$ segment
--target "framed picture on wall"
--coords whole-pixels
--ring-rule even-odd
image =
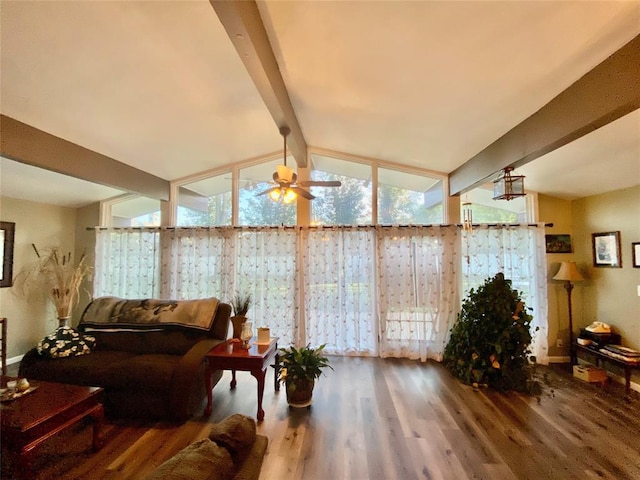
[[[570,234],[545,234],[546,249],[546,253],[572,253],[571,239]]]
[[[592,236],[592,242],[594,267],[606,267],[621,268],[622,266],[620,243],[620,231],[613,231],[615,232],[593,233]]]
[[[633,268],[640,268],[640,242],[633,242],[632,245]]]
[[[0,288],[5,287],[11,287],[13,283],[13,259],[14,245],[15,223],[11,222],[0,222],[0,256],[2,259],[2,269],[0,273]]]

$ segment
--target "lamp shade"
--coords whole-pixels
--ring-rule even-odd
[[[560,268],[557,273],[553,278],[555,280],[568,281],[572,282],[585,280],[584,278],[578,269],[575,262],[571,261],[565,261],[567,262],[562,262]]]

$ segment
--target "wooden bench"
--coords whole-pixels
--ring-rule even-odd
[[[625,376],[625,394],[629,396],[630,390],[631,374],[633,369],[640,369],[640,363],[631,362],[627,362],[621,359],[615,358],[600,352],[600,351],[585,345],[575,344],[577,354],[580,352],[586,353],[595,357],[595,364],[598,368],[600,365],[600,361],[613,363],[624,368]]]

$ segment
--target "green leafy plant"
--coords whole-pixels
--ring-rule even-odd
[[[309,344],[298,349],[292,346],[288,348],[280,348],[280,368],[278,371],[278,380],[288,385],[293,384],[299,381],[311,383],[321,376],[325,368],[334,369],[330,366],[328,358],[322,353],[326,345],[324,344],[316,348],[311,348]]]
[[[241,294],[237,293],[231,303],[233,311],[234,316],[245,316],[246,318],[247,313],[253,302],[252,295],[249,293],[245,294]]]
[[[503,273],[499,273],[492,278],[488,278],[477,290],[471,289],[463,304],[444,351],[444,365],[457,377],[466,383],[476,386],[481,385],[488,385],[499,390],[513,390],[530,393],[539,393],[540,387],[535,378],[535,357],[530,355],[531,333],[531,322],[533,318],[521,298],[520,293],[511,287],[511,281],[504,278]]]

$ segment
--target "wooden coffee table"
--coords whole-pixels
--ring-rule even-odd
[[[210,415],[212,411],[212,388],[211,375],[216,370],[232,370],[231,390],[236,387],[236,370],[248,371],[257,379],[257,397],[258,401],[257,412],[257,420],[261,422],[264,418],[264,412],[262,405],[266,371],[270,361],[274,360],[276,367],[279,359],[277,345],[278,338],[271,338],[269,344],[257,344],[254,339],[250,340],[250,349],[243,349],[240,342],[236,343],[228,341],[213,348],[205,357],[205,379],[207,391],[207,404],[204,415]],[[274,376],[274,390],[280,390],[276,372]]]
[[[18,455],[18,470],[23,478],[33,478],[30,467],[35,449],[46,440],[85,417],[89,416],[94,420],[93,429],[93,447],[95,451],[103,447],[100,432],[104,416],[104,411],[102,403],[103,389],[99,387],[88,387],[40,381],[31,381],[31,386],[37,388],[24,396],[0,404],[2,443]],[[7,381],[15,378],[2,376],[1,383],[4,389]]]

